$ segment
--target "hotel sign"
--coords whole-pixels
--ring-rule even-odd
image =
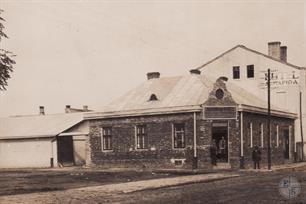
[[[271,88],[275,89],[280,87],[289,86],[294,86],[299,84],[299,77],[296,73],[295,71],[287,72],[281,72],[275,69],[276,70],[271,70],[270,80],[271,84]],[[266,71],[262,71],[260,74],[260,82],[259,86],[261,89],[265,89],[267,88],[268,72]]]

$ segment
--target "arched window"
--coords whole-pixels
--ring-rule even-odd
[[[154,101],[158,100],[157,96],[155,94],[151,94],[149,101]]]

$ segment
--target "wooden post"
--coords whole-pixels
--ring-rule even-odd
[[[302,150],[302,161],[304,161],[304,143],[303,134],[303,130],[302,115],[302,92],[300,92],[300,128],[301,134]]]

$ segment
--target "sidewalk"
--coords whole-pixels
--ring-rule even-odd
[[[228,178],[238,177],[240,175],[236,173],[212,173],[210,174],[202,174],[185,176],[181,176],[170,178],[153,179],[149,180],[131,182],[125,183],[111,184],[99,186],[81,188],[77,189],[81,191],[87,190],[91,190],[109,192],[120,192],[127,193],[144,190],[152,189],[165,188],[163,187],[176,186],[185,184],[196,183],[207,182],[217,180]]]

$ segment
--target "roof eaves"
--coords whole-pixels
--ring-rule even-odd
[[[140,110],[123,111],[107,112],[102,112],[94,113],[86,115],[84,119],[88,119],[88,120],[92,119],[111,118],[133,117],[136,116],[143,116],[167,114],[187,113],[192,112],[199,112],[202,110],[199,104],[198,106],[184,107],[180,107],[175,109],[173,108],[150,109]]]
[[[238,47],[243,47],[243,45],[238,45],[224,52],[211,60],[200,66],[196,68],[195,69],[199,70],[206,66],[207,65],[220,58],[226,54],[230,52]]]
[[[287,62],[285,62],[281,60],[277,59],[265,54],[252,49],[242,45],[241,47],[247,50],[257,54],[260,55],[264,56],[265,57],[281,63],[292,67],[301,70],[299,69],[303,69],[303,67],[300,67]]]
[[[59,137],[64,136],[80,136],[85,135],[85,136],[89,134],[89,132],[68,132],[66,133],[61,133],[57,136],[61,136]]]
[[[0,140],[9,140],[24,139],[33,139],[48,138],[52,138],[56,136],[57,135],[28,135],[28,136],[26,135],[24,136],[6,136],[0,137]]]
[[[258,107],[242,104],[241,103],[238,107],[238,111],[243,111],[247,112],[258,113],[267,115],[267,108],[264,108]],[[279,117],[284,117],[294,119],[298,118],[297,117],[297,115],[298,114],[285,111],[277,110],[272,109],[271,111],[271,115]]]

